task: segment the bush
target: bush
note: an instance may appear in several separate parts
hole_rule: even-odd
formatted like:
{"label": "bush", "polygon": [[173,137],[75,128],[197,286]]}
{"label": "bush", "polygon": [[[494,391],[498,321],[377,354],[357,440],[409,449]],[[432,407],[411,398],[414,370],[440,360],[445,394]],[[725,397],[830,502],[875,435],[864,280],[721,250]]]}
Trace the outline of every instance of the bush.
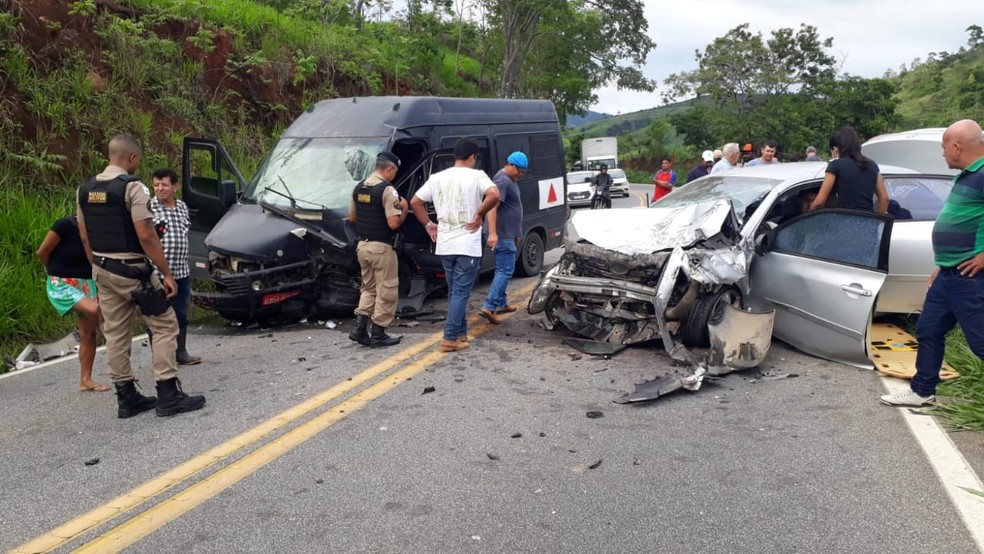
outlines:
{"label": "bush", "polygon": [[940,385],[938,391],[939,395],[954,397],[954,401],[940,404],[938,410],[952,426],[964,429],[984,430],[984,361],[976,356],[970,349],[962,332],[958,328],[947,337],[946,361],[961,374],[960,378]]}

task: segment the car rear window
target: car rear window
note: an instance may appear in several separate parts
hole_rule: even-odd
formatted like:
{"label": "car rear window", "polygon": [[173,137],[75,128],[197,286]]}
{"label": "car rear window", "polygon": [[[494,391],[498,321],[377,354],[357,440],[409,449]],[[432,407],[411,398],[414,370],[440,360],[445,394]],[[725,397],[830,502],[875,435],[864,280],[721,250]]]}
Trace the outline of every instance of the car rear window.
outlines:
{"label": "car rear window", "polygon": [[935,220],[952,188],[952,181],[944,177],[908,176],[885,176],[884,180],[890,200],[889,213],[899,220],[931,221]]}
{"label": "car rear window", "polygon": [[567,174],[567,182],[576,184],[577,183],[582,183],[586,181],[591,179],[593,173],[589,171],[583,172],[572,172]]}

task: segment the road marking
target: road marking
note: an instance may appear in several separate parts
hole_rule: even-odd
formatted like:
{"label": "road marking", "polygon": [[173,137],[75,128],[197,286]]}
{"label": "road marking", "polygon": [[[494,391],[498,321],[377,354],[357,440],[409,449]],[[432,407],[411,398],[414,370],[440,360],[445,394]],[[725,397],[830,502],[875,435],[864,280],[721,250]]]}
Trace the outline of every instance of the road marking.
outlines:
{"label": "road marking", "polygon": [[217,471],[157,505],[139,514],[80,547],[73,552],[99,554],[117,552],[133,544],[183,515],[274,461],[356,411],[364,407],[371,401],[390,391],[444,357],[445,353],[433,351],[423,357],[305,423],[297,427],[224,468]]}
{"label": "road marking", "polygon": [[[428,336],[416,344],[401,351],[343,382],[334,386],[264,422],[119,496],[10,551],[12,553],[30,553],[47,552],[59,547],[96,527],[125,514],[208,468],[213,466],[309,413],[348,393],[439,343],[443,338],[443,330]],[[474,336],[482,335],[493,325],[476,315],[468,318],[469,325],[485,322],[470,333]],[[514,300],[530,294],[538,282],[534,281],[511,294]],[[439,359],[444,353],[433,352],[421,359]],[[322,414],[297,428],[302,428],[326,414]],[[354,399],[374,387],[370,387],[350,398]],[[239,465],[239,460],[226,468]],[[408,367],[417,367],[419,360]],[[247,473],[230,484],[243,478]],[[278,439],[269,444],[277,444]]]}
{"label": "road marking", "polygon": [[639,200],[639,206],[642,207],[646,207],[646,197],[643,193],[633,192],[632,194],[638,198]]}
{"label": "road marking", "polygon": [[[984,485],[975,471],[939,424],[936,418],[913,413],[906,409],[898,409],[938,477],[944,489],[964,522],[979,550],[984,551],[984,500],[966,491],[965,489],[984,491]],[[908,381],[882,376],[882,382],[889,395],[909,389]]]}
{"label": "road marking", "polygon": [[[64,356],[63,356],[18,370],[14,370],[0,375],[0,380],[22,374],[53,365],[78,358],[78,352]],[[146,333],[132,338],[131,342],[136,342],[147,338]],[[105,345],[97,347],[96,352],[101,352],[105,350]]]}

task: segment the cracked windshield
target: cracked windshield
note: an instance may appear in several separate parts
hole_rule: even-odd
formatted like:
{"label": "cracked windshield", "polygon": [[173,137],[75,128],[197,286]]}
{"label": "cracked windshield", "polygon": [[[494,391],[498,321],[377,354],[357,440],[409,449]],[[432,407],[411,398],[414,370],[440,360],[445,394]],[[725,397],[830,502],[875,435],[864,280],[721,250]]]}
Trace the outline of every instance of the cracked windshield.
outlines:
{"label": "cracked windshield", "polygon": [[388,137],[359,137],[355,138],[298,138],[281,140],[274,149],[244,193],[244,200],[267,203],[290,209],[292,197],[299,208],[347,209],[354,185],[371,174],[377,154],[387,145]]}
{"label": "cracked windshield", "polygon": [[727,178],[711,176],[697,182],[681,187],[660,200],[656,206],[661,207],[677,207],[702,202],[708,202],[719,199],[727,199],[731,200],[735,213],[743,223],[747,207],[760,199],[775,187],[782,180],[757,178],[741,178],[730,174]]}

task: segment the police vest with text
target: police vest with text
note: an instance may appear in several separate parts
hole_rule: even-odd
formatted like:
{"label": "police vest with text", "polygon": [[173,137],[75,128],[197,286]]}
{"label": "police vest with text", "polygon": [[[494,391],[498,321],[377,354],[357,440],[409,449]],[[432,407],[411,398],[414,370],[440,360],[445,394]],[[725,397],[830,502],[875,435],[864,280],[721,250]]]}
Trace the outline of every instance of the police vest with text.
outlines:
{"label": "police vest with text", "polygon": [[94,177],[79,188],[78,199],[84,218],[89,243],[92,251],[100,253],[143,253],[144,251],[135,230],[130,212],[126,206],[125,200],[127,186],[132,182],[139,181],[138,177],[122,175],[107,181],[97,181]]}
{"label": "police vest with text", "polygon": [[383,195],[386,188],[391,186],[389,182],[383,181],[371,187],[365,186],[363,182],[356,186],[353,192],[353,198],[356,209],[356,229],[361,240],[384,242],[388,244],[393,244],[396,232],[389,227],[383,203]]}

